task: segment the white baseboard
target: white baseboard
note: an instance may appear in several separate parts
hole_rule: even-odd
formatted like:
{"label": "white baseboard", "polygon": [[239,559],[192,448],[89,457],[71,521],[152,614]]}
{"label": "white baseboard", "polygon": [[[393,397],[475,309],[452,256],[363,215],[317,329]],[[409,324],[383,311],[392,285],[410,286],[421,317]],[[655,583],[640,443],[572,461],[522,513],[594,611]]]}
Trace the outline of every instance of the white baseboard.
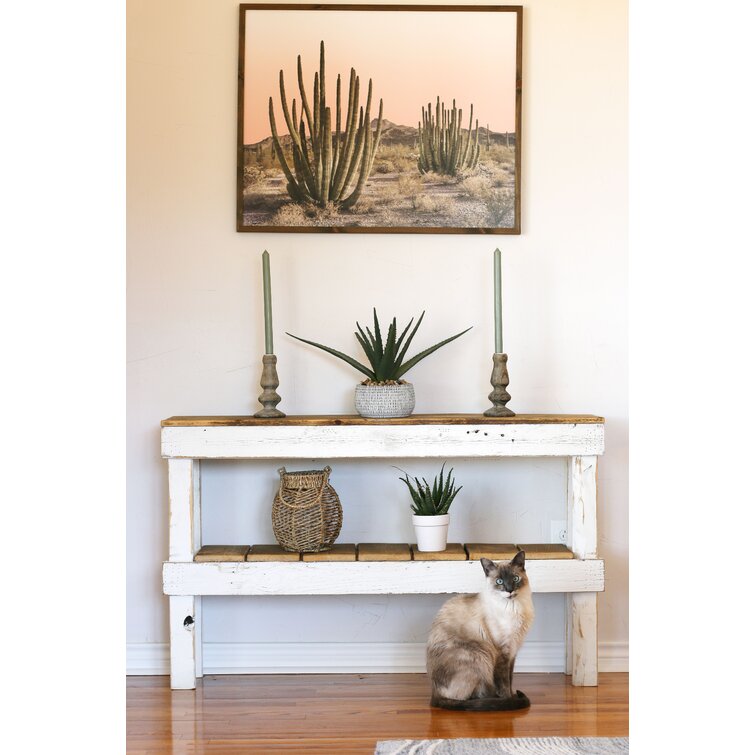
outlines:
{"label": "white baseboard", "polygon": [[[203,643],[204,674],[321,673],[416,673],[425,671],[425,643]],[[564,642],[530,642],[525,644],[518,656],[516,668],[518,672],[564,672]],[[129,643],[127,647],[127,675],[164,675],[169,673],[169,646],[165,643]],[[616,642],[599,643],[599,670],[603,672],[628,672],[628,644]]]}
{"label": "white baseboard", "polygon": [[126,656],[126,675],[162,675],[170,673],[170,656],[168,643],[127,643]]}
{"label": "white baseboard", "polygon": [[598,648],[599,672],[629,672],[629,663],[628,642],[600,642]]}

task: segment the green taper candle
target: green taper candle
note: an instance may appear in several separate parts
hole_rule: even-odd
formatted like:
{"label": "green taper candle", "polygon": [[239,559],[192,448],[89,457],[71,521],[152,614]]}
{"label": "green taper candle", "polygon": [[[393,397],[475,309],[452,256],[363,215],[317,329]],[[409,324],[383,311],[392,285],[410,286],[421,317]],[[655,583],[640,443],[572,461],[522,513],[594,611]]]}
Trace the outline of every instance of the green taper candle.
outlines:
{"label": "green taper candle", "polygon": [[271,295],[270,270],[270,264],[269,253],[265,250],[262,255],[263,269],[263,284],[264,306],[265,342],[265,354],[274,354],[273,343],[272,316]]}
{"label": "green taper candle", "polygon": [[494,253],[494,315],[495,337],[495,353],[503,353],[503,338],[502,315],[501,286],[501,252],[497,248]]}

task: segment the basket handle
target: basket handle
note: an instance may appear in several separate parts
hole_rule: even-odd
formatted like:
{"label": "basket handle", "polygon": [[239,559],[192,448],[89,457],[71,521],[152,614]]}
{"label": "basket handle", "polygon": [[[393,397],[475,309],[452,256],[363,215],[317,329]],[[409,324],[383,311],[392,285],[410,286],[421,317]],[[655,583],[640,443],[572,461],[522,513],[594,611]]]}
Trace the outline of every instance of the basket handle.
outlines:
{"label": "basket handle", "polygon": [[282,500],[283,496],[283,483],[284,475],[287,471],[285,465],[277,470],[279,474],[280,478],[279,485],[279,494]]}
{"label": "basket handle", "polygon": [[323,479],[323,483],[320,490],[320,499],[324,491],[325,486],[329,483],[329,476],[331,472],[331,467],[326,465],[323,470],[324,474]]}
{"label": "basket handle", "polygon": [[329,476],[331,472],[331,466],[326,465],[323,470],[324,473],[323,478],[323,482],[318,497],[318,501],[320,504],[320,542],[325,542],[325,518],[322,506],[322,499],[325,487],[329,484]]}

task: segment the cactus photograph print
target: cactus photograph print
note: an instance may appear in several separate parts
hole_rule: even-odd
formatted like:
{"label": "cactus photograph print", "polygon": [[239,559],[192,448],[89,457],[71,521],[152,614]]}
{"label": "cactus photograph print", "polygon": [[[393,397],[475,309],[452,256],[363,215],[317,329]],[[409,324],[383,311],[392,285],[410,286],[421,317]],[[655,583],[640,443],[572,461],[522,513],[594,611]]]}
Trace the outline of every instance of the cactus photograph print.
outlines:
{"label": "cactus photograph print", "polygon": [[266,232],[479,233],[519,234],[521,210],[521,6],[392,6],[246,4],[240,5],[237,231]]}

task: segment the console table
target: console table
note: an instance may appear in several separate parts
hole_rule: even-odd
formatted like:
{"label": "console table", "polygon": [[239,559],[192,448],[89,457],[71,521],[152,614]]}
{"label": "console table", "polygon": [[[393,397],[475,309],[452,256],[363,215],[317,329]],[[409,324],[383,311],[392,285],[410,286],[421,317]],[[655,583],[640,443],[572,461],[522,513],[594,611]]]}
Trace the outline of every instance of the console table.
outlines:
{"label": "console table", "polygon": [[590,415],[520,415],[504,418],[488,418],[481,415],[441,414],[386,420],[367,419],[357,416],[295,416],[278,419],[258,419],[246,416],[206,417],[172,417],[161,422],[161,452],[169,466],[169,559],[163,565],[163,591],[169,596],[171,689],[193,689],[202,673],[201,595],[299,595],[443,593],[478,592],[482,584],[479,564],[471,561],[401,562],[194,562],[194,556],[201,546],[201,461],[205,459],[269,459],[450,458],[454,457],[485,458],[562,456],[567,458],[567,544],[576,558],[568,560],[527,560],[527,570],[533,592],[567,594],[566,669],[576,686],[597,686],[597,593],[604,590],[604,562],[597,558],[597,457],[604,452],[604,418]]}

